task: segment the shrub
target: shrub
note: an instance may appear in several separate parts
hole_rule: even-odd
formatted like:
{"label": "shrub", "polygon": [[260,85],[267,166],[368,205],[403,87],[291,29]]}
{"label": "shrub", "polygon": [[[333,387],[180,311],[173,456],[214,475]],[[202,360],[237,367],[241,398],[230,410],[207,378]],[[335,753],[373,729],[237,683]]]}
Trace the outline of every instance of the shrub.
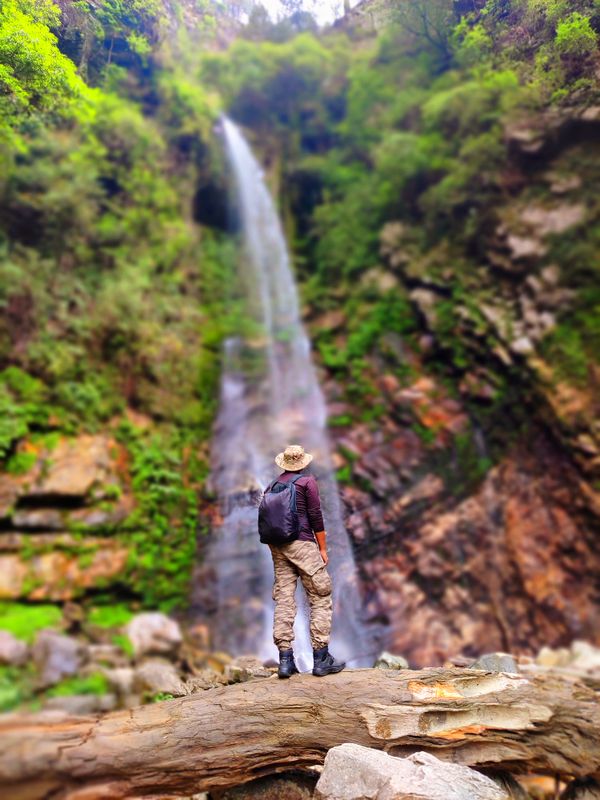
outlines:
{"label": "shrub", "polygon": [[556,30],[555,46],[560,54],[565,57],[583,59],[594,53],[597,47],[596,35],[590,24],[590,19],[579,12],[573,12],[570,16],[559,23]]}

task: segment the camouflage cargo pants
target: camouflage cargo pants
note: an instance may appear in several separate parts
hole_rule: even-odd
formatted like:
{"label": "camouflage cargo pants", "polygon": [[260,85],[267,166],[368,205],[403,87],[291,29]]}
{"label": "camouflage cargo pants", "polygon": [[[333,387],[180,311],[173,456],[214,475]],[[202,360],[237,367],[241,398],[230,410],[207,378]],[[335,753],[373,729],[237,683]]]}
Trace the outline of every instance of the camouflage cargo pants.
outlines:
{"label": "camouflage cargo pants", "polygon": [[308,598],[310,610],[310,637],[313,648],[318,649],[327,645],[330,637],[332,613],[332,583],[316,543],[311,541],[297,540],[289,544],[278,546],[270,546],[274,564],[274,577],[273,598],[275,602],[274,623],[274,641],[279,649],[290,649],[294,635],[293,627],[296,614],[295,591],[299,577]]}

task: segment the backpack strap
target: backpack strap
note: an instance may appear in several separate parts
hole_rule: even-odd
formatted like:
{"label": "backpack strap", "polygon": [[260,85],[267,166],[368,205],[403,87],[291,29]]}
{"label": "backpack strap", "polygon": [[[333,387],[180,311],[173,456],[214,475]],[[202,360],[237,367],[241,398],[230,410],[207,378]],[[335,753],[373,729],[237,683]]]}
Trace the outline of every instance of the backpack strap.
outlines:
{"label": "backpack strap", "polygon": [[297,513],[297,504],[296,493],[297,491],[295,483],[303,476],[300,474],[285,482],[290,486],[290,506],[294,513]]}

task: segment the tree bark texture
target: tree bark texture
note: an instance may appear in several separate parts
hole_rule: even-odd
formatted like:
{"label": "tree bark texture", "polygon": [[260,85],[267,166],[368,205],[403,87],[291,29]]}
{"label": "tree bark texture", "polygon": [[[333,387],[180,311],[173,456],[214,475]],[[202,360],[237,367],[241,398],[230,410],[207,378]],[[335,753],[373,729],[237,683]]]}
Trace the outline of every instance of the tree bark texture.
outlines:
{"label": "tree bark texture", "polygon": [[93,718],[70,718],[54,714],[12,715],[0,719],[0,796],[13,800],[130,798],[160,796],[185,796],[208,789],[236,785],[263,775],[320,763],[330,748],[348,741],[404,756],[423,749],[442,759],[479,768],[545,773],[571,777],[600,777],[600,692],[573,679],[550,675],[530,676],[456,669],[398,670],[350,670],[320,679],[308,674],[282,681],[275,678],[261,679]]}

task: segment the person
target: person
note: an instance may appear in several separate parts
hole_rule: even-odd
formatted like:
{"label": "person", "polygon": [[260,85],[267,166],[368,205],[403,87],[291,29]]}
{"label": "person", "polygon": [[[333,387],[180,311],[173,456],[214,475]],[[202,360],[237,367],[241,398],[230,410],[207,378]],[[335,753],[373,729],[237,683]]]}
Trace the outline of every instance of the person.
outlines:
{"label": "person", "polygon": [[[328,650],[332,618],[332,582],[327,569],[328,559],[326,537],[317,482],[313,474],[302,474],[295,482],[299,528],[298,539],[283,545],[269,545],[273,559],[274,571],[273,599],[275,603],[273,637],[279,652],[279,678],[288,678],[297,672],[292,645],[294,634],[293,627],[296,614],[295,592],[299,577],[307,596],[310,612],[310,636],[313,649],[313,675],[321,677],[342,671],[346,664],[335,659]],[[281,482],[288,482],[304,471],[314,458],[299,445],[290,445],[275,457],[275,462],[283,471],[277,480]]]}

